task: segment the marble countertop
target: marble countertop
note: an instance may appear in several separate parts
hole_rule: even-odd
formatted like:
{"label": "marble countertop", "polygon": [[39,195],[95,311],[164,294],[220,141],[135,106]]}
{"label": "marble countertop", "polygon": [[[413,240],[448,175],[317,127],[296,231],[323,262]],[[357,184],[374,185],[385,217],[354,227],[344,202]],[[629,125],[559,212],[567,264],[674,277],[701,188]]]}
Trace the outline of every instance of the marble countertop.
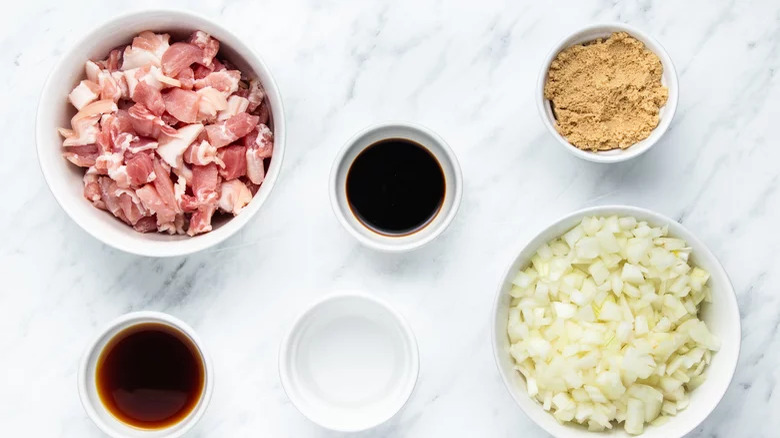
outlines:
{"label": "marble countertop", "polygon": [[[546,437],[513,403],[496,370],[489,341],[490,309],[500,275],[520,245],[553,219],[584,206],[622,202],[656,210],[680,221],[705,241],[725,265],[738,294],[743,326],[742,354],[734,381],[720,406],[692,435],[711,437],[773,437],[780,429],[780,295],[772,285],[780,283],[780,171],[777,132],[780,115],[780,3],[774,0],[663,2],[599,1],[533,2],[265,0],[168,2],[170,6],[193,10],[227,24],[260,52],[274,73],[285,99],[288,127],[287,153],[281,176],[269,200],[245,230],[212,250],[184,258],[150,259],[111,250],[86,234],[62,211],[48,191],[36,161],[33,132],[37,99],[48,71],[72,40],[95,24],[123,11],[155,6],[155,2],[27,1],[7,5],[0,19],[0,88],[2,141],[0,235],[0,435],[11,437],[101,437],[80,406],[76,388],[76,368],[84,347],[102,325],[125,312],[145,309],[168,312],[192,324],[209,348],[218,374],[211,406],[190,437],[337,437],[311,423],[292,406],[280,386],[276,365],[279,341],[302,306],[334,290],[361,288],[392,303],[413,325],[420,347],[422,375],[407,407],[389,422],[359,437]],[[661,41],[675,62],[680,78],[680,105],[670,131],[649,153],[631,162],[605,166],[582,161],[565,152],[542,126],[534,101],[534,86],[542,60],[555,42],[581,26],[602,21],[623,21],[644,29]],[[451,228],[431,245],[405,256],[381,254],[360,246],[334,219],[327,197],[327,176],[335,154],[348,137],[367,125],[392,118],[422,123],[444,136],[459,157],[466,182],[462,206]]]}

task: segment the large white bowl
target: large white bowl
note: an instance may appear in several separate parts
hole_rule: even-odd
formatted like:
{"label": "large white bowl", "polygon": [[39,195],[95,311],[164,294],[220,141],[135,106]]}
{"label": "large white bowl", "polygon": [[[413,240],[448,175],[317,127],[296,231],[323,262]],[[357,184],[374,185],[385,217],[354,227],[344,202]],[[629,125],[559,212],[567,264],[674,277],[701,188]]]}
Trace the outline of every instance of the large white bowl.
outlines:
{"label": "large white bowl", "polygon": [[[36,128],[37,151],[42,172],[54,197],[69,216],[88,233],[105,244],[130,253],[148,256],[173,256],[189,254],[216,245],[235,233],[250,221],[266,200],[278,177],[285,148],[285,119],[280,92],[268,68],[255,52],[225,27],[198,15],[187,12],[168,10],[153,10],[126,14],[108,21],[78,40],[61,58],[51,72],[43,90],[38,109]],[[69,127],[69,121],[76,111],[67,101],[67,94],[85,77],[84,66],[87,59],[104,59],[112,48],[131,42],[133,37],[144,30],[170,33],[173,39],[182,39],[195,30],[202,30],[211,34],[220,41],[220,56],[226,58],[243,71],[258,77],[266,90],[271,109],[274,137],[274,153],[261,188],[246,208],[237,217],[215,220],[213,231],[194,237],[153,233],[142,234],[115,218],[109,213],[96,208],[83,197],[83,168],[76,167],[62,157],[62,139],[57,132],[57,127]]]}
{"label": "large white bowl", "polygon": [[[551,50],[542,66],[538,79],[536,89],[536,100],[538,110],[544,124],[559,143],[568,151],[578,157],[589,161],[601,163],[612,163],[624,161],[638,156],[648,151],[662,137],[669,127],[677,108],[679,92],[678,77],[671,58],[660,43],[648,34],[634,27],[620,23],[608,23],[589,26],[578,31],[563,39]],[[561,51],[574,45],[609,37],[614,32],[625,32],[645,44],[646,48],[658,55],[663,67],[662,84],[668,88],[668,98],[666,104],[660,109],[658,125],[647,138],[625,149],[593,152],[580,149],[568,142],[556,129],[556,120],[551,107],[550,101],[544,97],[544,88],[549,68],[553,61]]]}
{"label": "large white bowl", "polygon": [[642,438],[670,438],[681,437],[693,430],[713,411],[725,393],[732,379],[738,360],[741,338],[741,329],[738,305],[732,285],[724,269],[706,245],[679,223],[658,213],[632,206],[599,206],[576,211],[554,222],[525,245],[508,268],[499,286],[493,309],[492,342],[497,366],[504,382],[512,396],[528,417],[550,434],[558,438],[576,438],[605,436],[618,437],[630,437],[621,425],[608,432],[588,432],[586,428],[570,424],[562,425],[537,402],[528,396],[524,378],[513,368],[514,362],[508,351],[510,345],[507,333],[508,312],[511,298],[509,294],[512,280],[518,270],[528,265],[530,259],[541,245],[558,237],[576,225],[586,216],[624,215],[647,221],[652,225],[669,225],[669,235],[684,239],[692,249],[691,262],[711,273],[710,283],[713,302],[702,306],[700,317],[722,342],[722,348],[713,355],[712,361],[706,370],[706,381],[691,393],[690,406],[673,417],[666,424],[659,426],[646,425]]}

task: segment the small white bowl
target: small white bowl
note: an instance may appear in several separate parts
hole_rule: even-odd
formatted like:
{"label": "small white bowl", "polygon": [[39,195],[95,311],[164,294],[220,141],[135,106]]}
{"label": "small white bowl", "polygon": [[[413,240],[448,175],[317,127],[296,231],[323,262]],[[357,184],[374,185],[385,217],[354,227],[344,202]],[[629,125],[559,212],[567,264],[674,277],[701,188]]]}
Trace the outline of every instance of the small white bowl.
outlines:
{"label": "small white bowl", "polygon": [[[129,13],[110,20],[81,38],[60,59],[51,72],[42,92],[38,108],[36,127],[37,152],[42,172],[53,195],[65,212],[83,229],[101,242],[120,250],[139,255],[163,257],[185,255],[216,245],[231,236],[248,223],[267,199],[279,175],[285,148],[286,135],[284,113],[280,92],[268,68],[255,52],[225,27],[193,13],[171,10],[155,10]],[[262,186],[254,198],[238,216],[214,221],[214,231],[193,237],[155,233],[142,234],[113,217],[110,213],[95,208],[83,195],[83,177],[85,169],[76,167],[62,157],[62,139],[57,132],[57,127],[69,127],[69,121],[76,111],[67,101],[67,94],[85,77],[84,64],[89,59],[104,59],[112,48],[132,42],[132,37],[145,30],[170,33],[174,39],[182,39],[195,30],[202,30],[211,34],[220,41],[220,54],[243,71],[257,76],[265,89],[270,106],[274,133],[274,152]]]}
{"label": "small white bowl", "polygon": [[571,424],[561,424],[537,402],[528,395],[524,378],[514,368],[514,362],[508,351],[510,345],[507,333],[508,314],[511,298],[509,294],[511,283],[517,271],[526,266],[540,246],[558,237],[575,226],[586,216],[608,216],[612,215],[631,216],[654,225],[669,225],[669,235],[684,239],[692,249],[691,263],[711,272],[710,284],[713,303],[704,303],[700,312],[700,317],[721,341],[721,349],[713,355],[711,363],[706,370],[706,381],[690,393],[690,405],[661,426],[646,425],[642,438],[671,438],[682,437],[701,424],[715,408],[725,393],[732,379],[738,361],[741,339],[741,326],[738,305],[733,287],[721,264],[705,244],[679,223],[658,213],[636,207],[619,205],[593,207],[574,212],[554,222],[525,245],[509,266],[499,286],[492,311],[491,340],[498,369],[505,384],[514,399],[529,418],[551,435],[560,438],[589,438],[606,435],[613,437],[631,437],[621,426],[615,427],[611,432],[599,433],[588,432],[586,428]]}
{"label": "small white bowl", "polygon": [[[126,314],[109,323],[90,344],[80,362],[78,376],[78,389],[81,402],[88,416],[104,433],[114,438],[178,438],[191,430],[204,414],[212,396],[214,382],[213,369],[210,359],[200,339],[191,327],[177,318],[164,313],[148,311],[143,311]],[[204,386],[198,403],[189,415],[177,423],[163,429],[146,430],[133,427],[121,422],[103,405],[97,392],[96,379],[97,366],[101,353],[106,346],[117,334],[130,327],[146,323],[155,323],[167,325],[187,336],[198,350],[204,365]]]}
{"label": "small white bowl", "polygon": [[419,371],[419,355],[415,338],[407,321],[396,311],[382,301],[362,293],[344,293],[329,296],[315,304],[299,316],[281,345],[279,357],[279,373],[284,390],[297,409],[313,422],[325,428],[342,432],[356,432],[374,427],[390,419],[404,406],[414,389]]}
{"label": "small white bowl", "polygon": [[[462,173],[456,156],[447,143],[434,132],[422,126],[406,122],[388,122],[369,127],[355,135],[345,144],[336,157],[330,175],[329,191],[332,208],[337,218],[347,231],[363,244],[374,249],[387,252],[402,252],[419,248],[439,236],[449,225],[455,217],[462,198]],[[445,179],[445,195],[440,210],[430,222],[420,229],[411,233],[397,236],[380,234],[366,226],[355,216],[350,207],[346,192],[346,181],[349,170],[356,157],[369,146],[379,141],[393,138],[398,138],[410,140],[426,148],[435,158],[442,168]]]}
{"label": "small white bowl", "polygon": [[[669,127],[677,108],[679,92],[678,78],[673,62],[661,44],[649,35],[634,27],[620,23],[609,23],[589,26],[572,34],[561,41],[550,52],[542,66],[537,83],[536,98],[538,110],[544,124],[550,132],[566,150],[578,157],[589,161],[601,163],[615,163],[631,159],[644,153],[652,147],[663,135]],[[668,99],[665,105],[660,109],[658,126],[652,131],[649,137],[625,149],[593,152],[580,149],[568,142],[556,129],[556,122],[549,100],[544,97],[544,89],[550,65],[561,51],[574,45],[609,37],[612,32],[625,32],[644,43],[646,47],[658,56],[663,66],[662,84],[668,88]]]}

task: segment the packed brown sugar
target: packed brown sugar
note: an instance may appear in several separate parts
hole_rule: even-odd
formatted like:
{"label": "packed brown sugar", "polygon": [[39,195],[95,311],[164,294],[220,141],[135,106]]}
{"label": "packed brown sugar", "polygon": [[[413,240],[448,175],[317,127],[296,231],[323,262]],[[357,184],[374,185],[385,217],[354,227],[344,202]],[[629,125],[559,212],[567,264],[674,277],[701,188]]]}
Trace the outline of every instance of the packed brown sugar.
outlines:
{"label": "packed brown sugar", "polygon": [[605,40],[600,39],[590,43],[576,45],[561,51],[550,65],[544,90],[545,98],[550,99],[557,122],[556,128],[570,143],[583,150],[599,151],[626,148],[648,137],[659,122],[659,110],[667,102],[668,90],[661,83],[663,67],[657,55],[645,47],[643,43],[624,32],[616,32]]}

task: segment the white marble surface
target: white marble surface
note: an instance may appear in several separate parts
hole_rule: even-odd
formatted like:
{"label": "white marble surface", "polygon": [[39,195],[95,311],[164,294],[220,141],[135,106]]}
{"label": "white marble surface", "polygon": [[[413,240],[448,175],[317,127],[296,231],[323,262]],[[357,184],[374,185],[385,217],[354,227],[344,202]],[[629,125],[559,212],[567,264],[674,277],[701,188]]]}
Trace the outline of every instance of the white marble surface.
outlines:
{"label": "white marble surface", "polygon": [[[360,437],[521,437],[546,435],[515,406],[496,373],[489,342],[490,305],[502,270],[520,244],[552,219],[577,208],[604,203],[629,203],[663,212],[694,230],[722,260],[738,292],[743,320],[743,348],[736,377],[722,404],[693,435],[711,437],[777,437],[780,433],[780,257],[780,183],[778,131],[780,116],[780,3],[774,0],[665,2],[591,1],[552,2],[338,1],[296,0],[169,2],[172,6],[195,10],[227,24],[257,48],[273,70],[285,98],[289,133],[284,169],[270,200],[244,231],[214,250],[189,257],[159,260],[131,256],[106,248],[77,227],[55,203],[40,174],[35,158],[33,130],[37,98],[48,70],[72,40],[94,24],[124,10],[153,6],[157,2],[27,1],[6,4],[0,19],[0,88],[2,145],[0,200],[0,435],[10,437],[97,437],[101,435],[81,409],[76,390],[76,367],[84,346],[100,326],[124,312],[145,309],[166,311],[193,324],[212,352],[218,376],[211,407],[191,437],[333,437],[301,416],[285,396],[276,373],[278,341],[302,306],[338,288],[361,288],[388,300],[407,316],[419,336],[421,379],[406,409],[392,421]],[[541,125],[532,96],[541,60],[554,42],[582,25],[609,20],[625,21],[648,31],[663,43],[676,63],[680,77],[680,105],[671,129],[653,151],[629,164],[602,166],[580,161],[562,150]],[[412,254],[398,256],[375,253],[358,245],[336,222],[327,199],[326,179],[336,151],[351,134],[369,124],[389,119],[408,119],[429,126],[447,139],[460,158],[466,183],[462,208],[451,228],[438,241]]]}

